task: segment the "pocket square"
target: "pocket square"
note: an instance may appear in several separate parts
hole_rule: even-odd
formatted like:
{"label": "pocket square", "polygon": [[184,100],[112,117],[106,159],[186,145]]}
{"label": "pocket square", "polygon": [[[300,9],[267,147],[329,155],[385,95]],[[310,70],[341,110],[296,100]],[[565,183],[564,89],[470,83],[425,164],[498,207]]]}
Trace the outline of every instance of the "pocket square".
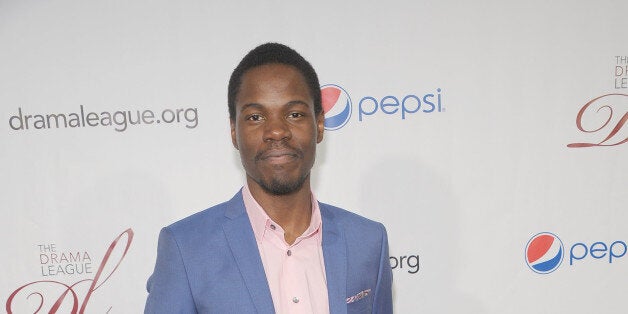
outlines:
{"label": "pocket square", "polygon": [[360,292],[355,295],[346,298],[346,303],[349,304],[357,301],[362,299],[366,297],[370,294],[371,290],[372,289],[367,289]]}

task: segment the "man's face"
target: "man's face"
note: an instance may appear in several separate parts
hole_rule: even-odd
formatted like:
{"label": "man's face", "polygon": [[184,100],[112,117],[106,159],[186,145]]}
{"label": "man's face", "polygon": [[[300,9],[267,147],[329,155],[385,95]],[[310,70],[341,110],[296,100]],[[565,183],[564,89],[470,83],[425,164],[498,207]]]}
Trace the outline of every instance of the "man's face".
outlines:
{"label": "man's face", "polygon": [[324,118],[322,113],[315,117],[313,101],[304,78],[298,70],[291,66],[280,64],[267,64],[250,69],[243,75],[240,88],[235,101],[236,118],[231,121],[231,133],[233,145],[239,150],[242,163],[245,169],[249,186],[256,184],[269,193],[276,195],[285,195],[299,190],[307,180],[315,159],[316,144],[323,140]]}

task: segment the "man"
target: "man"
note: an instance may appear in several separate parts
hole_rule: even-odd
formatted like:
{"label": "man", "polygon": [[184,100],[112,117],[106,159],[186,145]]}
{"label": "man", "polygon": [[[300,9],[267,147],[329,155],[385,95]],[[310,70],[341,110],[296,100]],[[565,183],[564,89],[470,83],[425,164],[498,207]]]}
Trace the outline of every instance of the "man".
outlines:
{"label": "man", "polygon": [[144,313],[392,313],[391,272],[386,231],[382,225],[341,209],[316,201],[311,191],[310,171],[314,163],[316,146],[323,138],[324,122],[318,78],[310,64],[294,50],[281,44],[270,43],[259,46],[247,54],[233,72],[228,86],[228,100],[232,143],[239,152],[246,175],[245,185],[231,200],[198,213],[162,229],[160,234],[155,269],[147,284],[148,297]]}

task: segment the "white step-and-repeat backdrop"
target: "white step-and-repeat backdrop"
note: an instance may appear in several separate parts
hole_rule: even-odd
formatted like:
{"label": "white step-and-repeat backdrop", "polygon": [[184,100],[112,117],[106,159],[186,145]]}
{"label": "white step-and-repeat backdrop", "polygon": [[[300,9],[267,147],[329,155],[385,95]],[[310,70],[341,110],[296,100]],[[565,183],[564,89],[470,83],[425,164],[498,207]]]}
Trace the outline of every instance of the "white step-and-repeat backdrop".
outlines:
{"label": "white step-and-repeat backdrop", "polygon": [[145,283],[154,266],[159,228],[231,197],[244,182],[238,155],[230,143],[226,98],[227,78],[241,57],[258,44],[270,41],[284,42],[303,54],[317,68],[326,100],[328,123],[313,172],[314,188],[318,198],[384,223],[388,227],[396,313],[625,313],[628,279],[628,1],[379,1],[323,1],[303,3],[275,1],[137,0],[132,1],[2,0],[0,4],[0,99],[1,247],[0,295],[7,312],[141,313],[146,298]]}

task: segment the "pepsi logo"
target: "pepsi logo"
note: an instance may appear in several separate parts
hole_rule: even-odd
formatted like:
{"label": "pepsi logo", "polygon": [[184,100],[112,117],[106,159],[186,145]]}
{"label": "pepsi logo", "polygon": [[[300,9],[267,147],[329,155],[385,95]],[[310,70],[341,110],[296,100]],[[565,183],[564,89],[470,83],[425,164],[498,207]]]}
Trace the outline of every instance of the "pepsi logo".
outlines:
{"label": "pepsi logo", "polygon": [[547,232],[544,232],[537,234],[530,239],[526,246],[525,255],[527,265],[536,273],[545,274],[553,272],[559,267],[562,262],[564,254],[564,249],[562,241],[554,234]]}
{"label": "pepsi logo", "polygon": [[352,103],[349,94],[340,86],[332,84],[329,84],[321,86],[321,96],[323,111],[325,115],[325,120],[324,125],[326,130],[337,130],[345,126],[351,117],[352,107]]}

